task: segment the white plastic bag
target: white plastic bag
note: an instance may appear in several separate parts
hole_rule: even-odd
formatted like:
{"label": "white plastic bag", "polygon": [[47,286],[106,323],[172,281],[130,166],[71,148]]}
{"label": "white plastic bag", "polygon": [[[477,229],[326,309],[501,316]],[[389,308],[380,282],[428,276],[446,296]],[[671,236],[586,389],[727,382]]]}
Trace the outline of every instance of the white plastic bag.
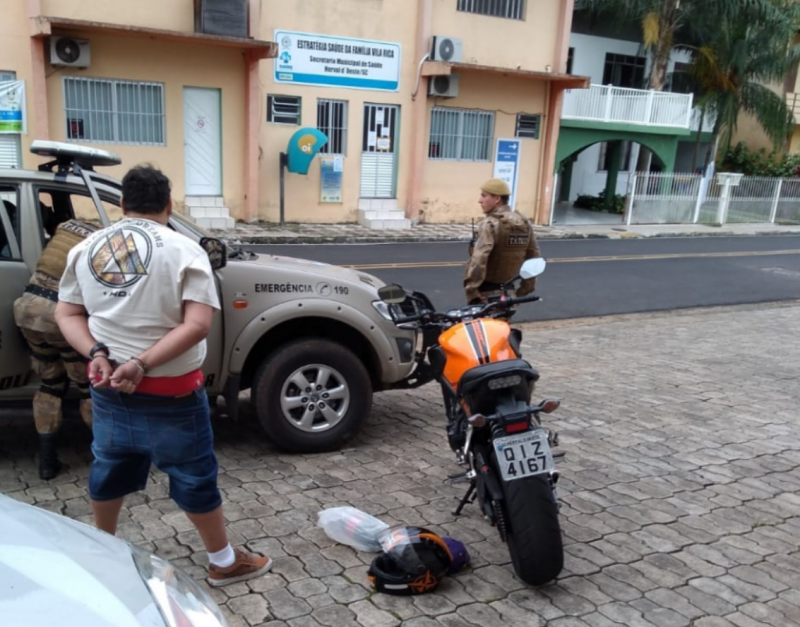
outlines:
{"label": "white plastic bag", "polygon": [[374,517],[351,506],[324,509],[318,513],[318,524],[331,539],[362,551],[375,552],[381,551],[379,537],[382,532],[389,528],[389,525]]}

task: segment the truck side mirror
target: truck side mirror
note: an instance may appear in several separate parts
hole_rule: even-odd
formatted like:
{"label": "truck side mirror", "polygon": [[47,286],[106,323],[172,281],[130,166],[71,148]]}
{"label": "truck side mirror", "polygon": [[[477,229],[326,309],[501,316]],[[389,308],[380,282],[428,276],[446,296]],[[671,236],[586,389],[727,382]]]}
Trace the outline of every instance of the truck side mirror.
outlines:
{"label": "truck side mirror", "polygon": [[211,266],[213,270],[218,270],[224,268],[227,264],[228,255],[226,243],[220,239],[208,237],[204,237],[200,239],[199,244],[208,255]]}

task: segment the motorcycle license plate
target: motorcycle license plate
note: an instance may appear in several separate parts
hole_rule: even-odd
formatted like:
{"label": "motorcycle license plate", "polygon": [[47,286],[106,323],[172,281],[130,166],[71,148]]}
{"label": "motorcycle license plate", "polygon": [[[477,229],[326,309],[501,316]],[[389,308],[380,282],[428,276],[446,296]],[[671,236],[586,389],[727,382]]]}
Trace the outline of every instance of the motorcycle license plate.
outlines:
{"label": "motorcycle license plate", "polygon": [[494,446],[501,475],[505,481],[515,480],[550,472],[556,468],[548,442],[547,433],[543,430],[536,430],[516,435],[494,439]]}

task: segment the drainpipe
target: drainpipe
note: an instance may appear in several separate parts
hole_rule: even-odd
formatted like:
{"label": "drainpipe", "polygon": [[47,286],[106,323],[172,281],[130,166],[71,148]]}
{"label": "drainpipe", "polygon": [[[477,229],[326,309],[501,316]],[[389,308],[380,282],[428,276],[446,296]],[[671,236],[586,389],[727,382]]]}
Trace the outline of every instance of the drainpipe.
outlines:
{"label": "drainpipe", "polygon": [[[535,224],[549,224],[549,210],[554,192],[554,175],[556,167],[555,160],[563,101],[563,94],[564,88],[558,83],[551,81],[548,84],[546,103],[544,144],[541,155],[544,165],[543,174],[540,178],[539,199],[533,218]],[[555,49],[553,53],[553,66],[559,74],[566,72],[566,66],[574,5],[574,0],[564,0],[561,5]]]}
{"label": "drainpipe", "polygon": [[[31,135],[34,139],[50,140],[46,76],[46,60],[45,47],[47,43],[47,37],[50,33],[50,24],[39,24],[36,18],[42,14],[41,5],[41,0],[27,0],[27,13],[29,20],[31,62],[31,83],[28,102],[28,109],[31,114],[33,131]],[[22,153],[28,153],[24,149]]]}
{"label": "drainpipe", "polygon": [[418,0],[417,7],[417,38],[415,54],[415,59],[420,59],[415,94],[412,98],[411,141],[411,159],[407,189],[407,200],[406,217],[412,220],[418,220],[422,199],[423,172],[427,153],[425,146],[425,136],[427,112],[427,93],[429,77],[420,77],[422,64],[429,52],[430,46],[433,0]]}
{"label": "drainpipe", "polygon": [[[260,56],[246,50],[244,54],[245,72],[245,118],[244,141],[244,183],[243,187],[245,199],[243,219],[250,224],[258,219],[260,191],[260,141],[261,99],[259,70],[260,66]],[[261,8],[259,0],[250,0],[249,7],[249,32],[250,36],[258,39],[260,34]]]}

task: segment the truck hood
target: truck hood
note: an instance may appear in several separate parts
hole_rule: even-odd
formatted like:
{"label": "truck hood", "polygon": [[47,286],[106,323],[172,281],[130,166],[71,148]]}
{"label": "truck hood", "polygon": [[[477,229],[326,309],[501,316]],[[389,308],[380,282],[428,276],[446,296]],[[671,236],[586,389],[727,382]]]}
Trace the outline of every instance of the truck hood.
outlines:
{"label": "truck hood", "polygon": [[163,627],[164,623],[145,584],[139,575],[127,543],[84,524],[11,499],[0,494],[0,589],[0,622],[7,625],[79,627],[139,627],[143,625]]}
{"label": "truck hood", "polygon": [[226,268],[222,271],[250,266],[255,270],[262,271],[272,269],[279,273],[288,271],[307,275],[309,280],[318,279],[333,279],[347,282],[364,287],[372,287],[375,291],[386,283],[373,275],[356,270],[326,263],[291,257],[267,254],[250,253],[251,256],[243,259],[231,258]]}

